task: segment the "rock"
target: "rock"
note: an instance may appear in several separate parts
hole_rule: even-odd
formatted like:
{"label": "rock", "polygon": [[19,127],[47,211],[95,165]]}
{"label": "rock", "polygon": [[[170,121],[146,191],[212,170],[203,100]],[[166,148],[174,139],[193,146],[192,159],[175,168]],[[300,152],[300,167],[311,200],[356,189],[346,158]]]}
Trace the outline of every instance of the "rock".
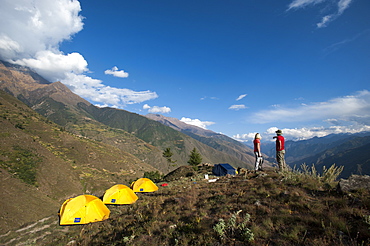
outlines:
{"label": "rock", "polygon": [[338,187],[340,191],[345,192],[353,191],[357,190],[362,189],[370,190],[370,176],[366,175],[351,175],[347,180],[345,179],[341,179],[339,182]]}

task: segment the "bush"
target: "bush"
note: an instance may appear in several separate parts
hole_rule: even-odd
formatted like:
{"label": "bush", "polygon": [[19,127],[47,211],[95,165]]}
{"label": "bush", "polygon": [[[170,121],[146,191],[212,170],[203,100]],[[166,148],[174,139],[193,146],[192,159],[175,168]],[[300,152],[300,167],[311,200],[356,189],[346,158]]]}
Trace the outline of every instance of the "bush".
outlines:
{"label": "bush", "polygon": [[149,172],[144,172],[144,173],[143,177],[146,178],[150,179],[154,182],[161,182],[163,178],[163,175],[157,171],[151,171]]}

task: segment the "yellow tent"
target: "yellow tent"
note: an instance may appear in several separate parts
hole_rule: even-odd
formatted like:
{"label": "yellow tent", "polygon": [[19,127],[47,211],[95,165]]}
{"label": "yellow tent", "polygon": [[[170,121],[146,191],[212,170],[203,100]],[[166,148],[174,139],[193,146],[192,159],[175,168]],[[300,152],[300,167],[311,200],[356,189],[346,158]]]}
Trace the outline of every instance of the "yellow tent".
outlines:
{"label": "yellow tent", "polygon": [[101,221],[109,218],[110,211],[102,201],[98,197],[90,195],[80,195],[80,196],[66,200],[62,205],[59,212],[60,218],[60,225],[66,225],[85,224],[93,222]]}
{"label": "yellow tent", "polygon": [[120,184],[119,184],[112,186],[110,189],[106,190],[106,191],[103,197],[103,202],[106,204],[131,204],[135,203],[138,199],[138,197],[128,186]]}
{"label": "yellow tent", "polygon": [[158,188],[150,179],[146,178],[141,178],[131,184],[131,189],[135,192],[153,192],[158,190]]}

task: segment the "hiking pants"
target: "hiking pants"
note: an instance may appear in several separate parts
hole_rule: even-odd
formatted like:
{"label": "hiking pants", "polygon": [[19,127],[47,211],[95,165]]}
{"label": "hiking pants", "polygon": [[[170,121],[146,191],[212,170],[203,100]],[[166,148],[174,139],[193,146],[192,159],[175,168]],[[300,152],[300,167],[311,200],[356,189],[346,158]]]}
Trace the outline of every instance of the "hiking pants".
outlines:
{"label": "hiking pants", "polygon": [[258,154],[258,152],[254,152],[256,158],[255,165],[255,171],[261,170],[262,168],[262,163],[263,157],[259,157]]}
{"label": "hiking pants", "polygon": [[287,166],[285,162],[285,150],[281,150],[283,151],[277,151],[276,153],[276,157],[280,172],[281,171],[287,171]]}

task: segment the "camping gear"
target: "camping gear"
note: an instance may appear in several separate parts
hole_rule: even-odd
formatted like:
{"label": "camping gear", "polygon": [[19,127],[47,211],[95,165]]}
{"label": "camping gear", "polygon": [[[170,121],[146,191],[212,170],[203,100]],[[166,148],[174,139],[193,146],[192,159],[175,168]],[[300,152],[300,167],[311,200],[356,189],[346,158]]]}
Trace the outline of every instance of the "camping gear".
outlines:
{"label": "camping gear", "polygon": [[214,175],[219,176],[224,176],[228,174],[233,175],[237,174],[236,173],[236,171],[234,167],[233,168],[230,164],[224,163],[226,164],[218,164],[214,165],[212,172]]}
{"label": "camping gear", "polygon": [[135,192],[153,192],[158,190],[158,188],[150,179],[146,178],[141,178],[131,184],[131,189]]}
{"label": "camping gear", "polygon": [[106,204],[121,204],[119,205],[126,204],[131,204],[135,203],[138,199],[138,197],[128,186],[120,184],[118,184],[113,186],[107,190],[106,191],[103,197],[103,203]]}
{"label": "camping gear", "polygon": [[110,211],[102,201],[98,197],[90,195],[81,195],[74,198],[67,199],[62,205],[59,212],[60,220],[60,225],[68,225],[83,224],[87,224],[93,222],[101,221],[109,218]]}

